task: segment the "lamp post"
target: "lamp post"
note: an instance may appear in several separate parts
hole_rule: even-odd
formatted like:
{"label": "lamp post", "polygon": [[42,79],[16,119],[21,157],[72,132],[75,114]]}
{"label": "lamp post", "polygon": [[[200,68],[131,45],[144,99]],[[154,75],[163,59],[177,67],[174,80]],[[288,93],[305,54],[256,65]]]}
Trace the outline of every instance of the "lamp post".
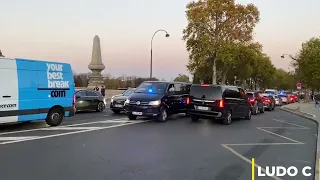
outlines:
{"label": "lamp post", "polygon": [[150,56],[151,54],[150,59],[150,79],[152,79],[152,70],[153,56],[153,41],[154,37],[158,32],[162,31],[166,33],[165,37],[169,38],[168,37],[170,36],[168,32],[166,30],[160,29],[156,31],[155,32],[152,37],[151,42],[151,49],[150,54],[151,52]]}
{"label": "lamp post", "polygon": [[284,58],[285,56],[289,56],[291,59],[296,60],[298,60],[291,55],[289,54],[284,54],[280,56],[282,57],[280,58]]}

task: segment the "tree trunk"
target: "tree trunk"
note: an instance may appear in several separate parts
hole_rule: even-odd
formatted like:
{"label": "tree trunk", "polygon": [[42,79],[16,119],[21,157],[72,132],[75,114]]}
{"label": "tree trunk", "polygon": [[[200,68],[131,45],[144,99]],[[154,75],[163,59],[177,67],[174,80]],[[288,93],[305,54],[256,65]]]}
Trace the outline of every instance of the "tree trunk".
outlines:
{"label": "tree trunk", "polygon": [[217,83],[216,79],[217,80],[216,65],[216,56],[214,56],[213,60],[213,64],[212,68],[213,72],[212,77],[212,84],[214,85],[218,84]]}

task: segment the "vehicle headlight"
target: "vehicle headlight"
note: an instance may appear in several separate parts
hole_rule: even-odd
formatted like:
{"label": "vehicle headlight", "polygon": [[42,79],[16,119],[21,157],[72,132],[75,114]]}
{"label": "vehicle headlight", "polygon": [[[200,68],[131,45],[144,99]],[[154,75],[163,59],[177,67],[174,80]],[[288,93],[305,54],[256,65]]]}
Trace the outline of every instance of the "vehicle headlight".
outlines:
{"label": "vehicle headlight", "polygon": [[151,101],[150,100],[149,105],[157,106],[160,105],[161,101],[159,100],[155,101]]}
{"label": "vehicle headlight", "polygon": [[130,102],[129,98],[128,100],[127,98],[124,104],[129,104]]}
{"label": "vehicle headlight", "polygon": [[113,102],[114,96],[112,96],[110,102],[111,100],[111,104]]}

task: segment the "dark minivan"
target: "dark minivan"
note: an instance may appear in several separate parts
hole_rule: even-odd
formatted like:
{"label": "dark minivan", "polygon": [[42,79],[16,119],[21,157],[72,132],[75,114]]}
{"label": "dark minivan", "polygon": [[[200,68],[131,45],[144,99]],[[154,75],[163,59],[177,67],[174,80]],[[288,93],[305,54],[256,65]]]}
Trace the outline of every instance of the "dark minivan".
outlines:
{"label": "dark minivan", "polygon": [[198,84],[191,85],[189,97],[187,101],[188,113],[193,121],[197,121],[201,118],[206,119],[213,119],[220,120],[224,124],[229,125],[233,118],[244,118],[250,121],[251,117],[251,106],[249,102],[245,92],[242,88],[234,86]]}
{"label": "dark minivan", "polygon": [[175,82],[153,81],[145,81],[140,85],[130,97],[126,100],[125,105],[125,110],[126,114],[130,120],[135,120],[138,116],[151,117],[157,118],[158,120],[163,122],[166,121],[168,116],[173,114],[182,113],[186,113],[186,102],[190,88],[191,84],[186,83],[182,82]]}

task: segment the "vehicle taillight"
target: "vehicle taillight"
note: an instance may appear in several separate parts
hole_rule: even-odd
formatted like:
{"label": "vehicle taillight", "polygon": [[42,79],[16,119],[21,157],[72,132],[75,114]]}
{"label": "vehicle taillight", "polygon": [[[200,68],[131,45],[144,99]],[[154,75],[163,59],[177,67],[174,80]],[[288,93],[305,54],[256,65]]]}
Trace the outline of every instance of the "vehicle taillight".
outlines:
{"label": "vehicle taillight", "polygon": [[254,102],[256,100],[254,99],[249,99],[250,102]]}
{"label": "vehicle taillight", "polygon": [[209,87],[211,85],[209,84],[201,84],[201,87]]}
{"label": "vehicle taillight", "polygon": [[189,96],[186,100],[186,104],[190,104],[190,99]]}
{"label": "vehicle taillight", "polygon": [[220,99],[218,106],[219,108],[223,108],[224,107],[224,103],[223,98],[221,101]]}
{"label": "vehicle taillight", "polygon": [[270,99],[264,99],[264,102],[270,102]]}
{"label": "vehicle taillight", "polygon": [[74,94],[72,105],[73,108],[75,108],[76,96]]}

